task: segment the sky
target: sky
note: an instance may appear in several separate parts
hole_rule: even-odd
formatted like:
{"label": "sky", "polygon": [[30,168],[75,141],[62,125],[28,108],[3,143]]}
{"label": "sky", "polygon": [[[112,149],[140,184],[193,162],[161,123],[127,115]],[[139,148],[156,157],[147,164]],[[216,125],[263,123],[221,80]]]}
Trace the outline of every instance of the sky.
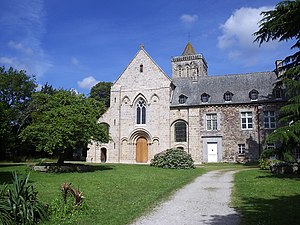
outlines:
{"label": "sky", "polygon": [[55,88],[75,89],[80,93],[88,95],[92,86],[101,81],[108,81],[113,82],[119,77],[143,44],[145,49],[166,74],[171,78],[171,56],[180,56],[189,40],[197,53],[203,54],[208,64],[208,74],[213,75],[238,74],[252,72],[270,71],[274,70],[275,60],[282,59],[291,54],[290,42],[280,43],[276,41],[264,44],[260,46],[252,41],[256,38],[252,34],[259,29],[258,23],[262,17],[261,12],[273,9],[279,1],[269,0],[142,0],[129,0],[125,1],[115,0],[12,0],[0,0],[1,11],[0,18],[0,66],[7,68],[12,67],[18,70],[25,70],[28,75],[34,75],[39,88],[47,82]]}

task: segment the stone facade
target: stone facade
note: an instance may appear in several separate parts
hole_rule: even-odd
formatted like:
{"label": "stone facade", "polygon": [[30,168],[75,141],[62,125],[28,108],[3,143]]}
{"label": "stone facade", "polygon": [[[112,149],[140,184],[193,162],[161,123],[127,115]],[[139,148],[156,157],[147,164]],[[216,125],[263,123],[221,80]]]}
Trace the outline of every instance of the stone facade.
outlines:
{"label": "stone facade", "polygon": [[257,160],[262,149],[266,146],[265,136],[276,127],[275,118],[282,100],[282,90],[274,90],[273,85],[276,80],[276,74],[271,72],[212,77],[207,74],[207,64],[202,54],[197,54],[189,42],[182,55],[172,58],[172,80],[167,76],[142,47],[124,71],[111,88],[111,106],[103,116],[99,119],[99,123],[104,123],[108,126],[111,139],[108,143],[92,143],[88,148],[86,162],[148,163],[158,153],[169,148],[181,148],[190,153],[196,163],[211,162],[240,162]]}

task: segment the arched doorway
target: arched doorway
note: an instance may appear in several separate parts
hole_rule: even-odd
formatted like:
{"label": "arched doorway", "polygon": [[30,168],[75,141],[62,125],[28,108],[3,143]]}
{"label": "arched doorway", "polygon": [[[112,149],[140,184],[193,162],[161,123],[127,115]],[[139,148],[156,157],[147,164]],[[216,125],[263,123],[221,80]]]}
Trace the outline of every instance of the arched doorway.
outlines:
{"label": "arched doorway", "polygon": [[146,163],[148,160],[148,146],[146,138],[142,137],[141,137],[137,139],[136,146],[136,162],[141,163]]}
{"label": "arched doorway", "polygon": [[100,155],[101,162],[106,162],[107,158],[107,149],[105,148],[101,148],[101,157]]}

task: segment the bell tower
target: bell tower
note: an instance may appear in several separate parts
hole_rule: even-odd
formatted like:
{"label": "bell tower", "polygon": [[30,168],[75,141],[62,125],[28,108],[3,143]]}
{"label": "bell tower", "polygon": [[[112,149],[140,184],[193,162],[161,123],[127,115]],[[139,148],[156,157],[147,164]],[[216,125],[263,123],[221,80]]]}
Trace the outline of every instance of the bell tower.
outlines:
{"label": "bell tower", "polygon": [[197,81],[200,76],[208,76],[207,67],[208,69],[207,64],[205,59],[202,54],[197,54],[194,49],[190,42],[188,42],[181,56],[178,56],[172,57],[171,64],[172,62],[172,79],[179,78],[188,78],[194,80],[192,81]]}

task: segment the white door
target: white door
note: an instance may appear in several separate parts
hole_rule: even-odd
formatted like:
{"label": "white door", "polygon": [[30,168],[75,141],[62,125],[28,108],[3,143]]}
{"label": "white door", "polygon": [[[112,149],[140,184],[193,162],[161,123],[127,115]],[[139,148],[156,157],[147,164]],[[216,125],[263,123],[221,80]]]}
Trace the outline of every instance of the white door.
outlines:
{"label": "white door", "polygon": [[208,162],[218,162],[217,146],[217,143],[211,142],[213,143],[208,142],[210,143],[207,143],[208,157]]}

